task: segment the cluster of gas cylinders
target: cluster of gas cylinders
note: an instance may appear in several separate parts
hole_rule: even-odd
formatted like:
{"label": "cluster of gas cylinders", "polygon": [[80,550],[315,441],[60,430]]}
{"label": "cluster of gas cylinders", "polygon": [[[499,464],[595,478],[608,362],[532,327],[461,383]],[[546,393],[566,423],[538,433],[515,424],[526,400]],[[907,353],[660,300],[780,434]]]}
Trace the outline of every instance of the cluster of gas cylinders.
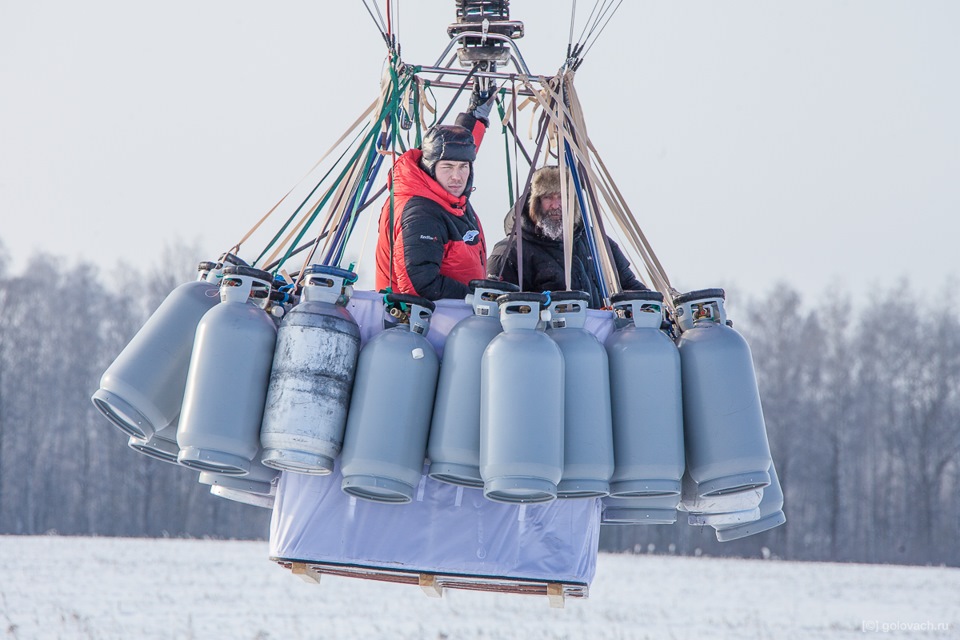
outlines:
{"label": "cluster of gas cylinders", "polygon": [[414,295],[384,295],[383,329],[361,345],[360,327],[348,309],[355,274],[335,267],[311,266],[305,270],[298,298],[279,295],[272,275],[226,255],[215,263],[201,263],[199,278],[174,290],[103,375],[93,404],[128,436],[131,448],[195,470],[216,495],[270,508],[280,472],[320,475],[342,473],[341,490],[360,499],[401,505],[412,500],[425,468],[435,481],[481,489],[485,498],[502,503],[544,503],[557,499],[603,498],[602,524],[670,524],[687,511],[689,524],[714,526],[719,540],[733,540],[784,523],[783,498],[771,459],[749,346],[726,319],[723,289],[698,290],[675,297],[673,322],[668,323],[662,293],[630,290],[612,297],[614,327],[603,343],[586,327],[589,295],[575,291],[529,293],[501,281],[473,280],[467,302],[474,312],[455,323],[443,343],[442,360],[427,338],[436,304]]}

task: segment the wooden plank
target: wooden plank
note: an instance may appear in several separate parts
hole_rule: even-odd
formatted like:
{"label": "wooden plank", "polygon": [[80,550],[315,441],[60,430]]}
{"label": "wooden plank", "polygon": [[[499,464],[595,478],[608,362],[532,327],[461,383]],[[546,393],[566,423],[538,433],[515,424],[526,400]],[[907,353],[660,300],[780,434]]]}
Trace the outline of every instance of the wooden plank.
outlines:
{"label": "wooden plank", "polygon": [[564,590],[564,585],[560,583],[549,583],[547,586],[547,594],[551,608],[564,608],[565,595]]}
{"label": "wooden plank", "polygon": [[438,582],[436,574],[427,574],[421,573],[419,576],[419,586],[428,597],[442,598],[443,593],[443,586]]}
{"label": "wooden plank", "polygon": [[315,570],[313,566],[302,562],[294,562],[290,564],[290,568],[293,574],[298,576],[308,583],[316,584],[320,584],[320,573]]}
{"label": "wooden plank", "polygon": [[282,566],[290,568],[293,573],[310,582],[317,583],[322,574],[404,584],[417,585],[430,597],[442,597],[444,588],[524,595],[547,596],[552,607],[563,607],[567,598],[586,598],[589,594],[589,585],[581,583],[550,582],[545,580],[506,577],[435,573],[423,573],[416,570],[355,565],[350,565],[271,558]]}

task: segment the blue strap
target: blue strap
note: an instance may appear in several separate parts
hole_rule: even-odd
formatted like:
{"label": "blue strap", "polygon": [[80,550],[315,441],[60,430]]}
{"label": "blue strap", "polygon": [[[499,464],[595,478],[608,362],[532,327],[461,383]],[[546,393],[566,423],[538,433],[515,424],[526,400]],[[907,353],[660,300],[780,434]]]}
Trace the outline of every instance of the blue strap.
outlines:
{"label": "blue strap", "polygon": [[597,277],[601,292],[601,298],[607,298],[608,294],[606,284],[603,276],[596,245],[592,232],[593,226],[591,218],[584,199],[578,173],[576,167],[569,143],[565,142],[565,153],[568,165],[570,166],[577,198],[580,207],[583,214],[586,235],[589,248],[592,256]]}

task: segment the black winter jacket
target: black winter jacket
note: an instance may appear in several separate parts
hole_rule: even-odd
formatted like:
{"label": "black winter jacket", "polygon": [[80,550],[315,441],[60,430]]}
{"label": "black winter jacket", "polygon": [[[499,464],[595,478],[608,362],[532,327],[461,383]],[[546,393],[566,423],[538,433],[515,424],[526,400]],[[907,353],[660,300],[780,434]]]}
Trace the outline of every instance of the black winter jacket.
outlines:
{"label": "black winter jacket", "polygon": [[[529,215],[530,200],[528,196],[524,204],[521,222],[523,245],[523,271],[524,281],[521,288],[526,291],[552,291],[565,289],[563,246],[562,240],[552,240],[539,234]],[[591,297],[590,308],[601,308],[603,304],[597,269],[589,248],[586,232],[582,226],[575,230],[571,270],[571,289],[588,292]],[[507,237],[496,244],[487,264],[488,277],[518,284],[517,247],[512,234],[514,230],[514,217],[512,209],[505,218],[504,227]],[[647,288],[632,272],[629,262],[617,244],[608,238],[612,255],[619,277],[622,290],[642,290]]]}

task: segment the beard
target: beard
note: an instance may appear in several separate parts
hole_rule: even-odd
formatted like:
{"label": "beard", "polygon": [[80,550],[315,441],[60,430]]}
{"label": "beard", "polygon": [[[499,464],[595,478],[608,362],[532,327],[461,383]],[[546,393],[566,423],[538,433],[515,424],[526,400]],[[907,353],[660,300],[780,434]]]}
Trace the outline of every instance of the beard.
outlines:
{"label": "beard", "polygon": [[[539,233],[543,236],[554,241],[558,241],[562,239],[563,235],[562,210],[558,208],[540,212],[536,226]],[[582,224],[578,214],[574,220],[574,229],[578,229]]]}
{"label": "beard", "polygon": [[549,218],[545,217],[540,219],[536,225],[539,233],[543,236],[551,240],[556,241],[561,240],[563,235],[562,220],[559,218]]}

